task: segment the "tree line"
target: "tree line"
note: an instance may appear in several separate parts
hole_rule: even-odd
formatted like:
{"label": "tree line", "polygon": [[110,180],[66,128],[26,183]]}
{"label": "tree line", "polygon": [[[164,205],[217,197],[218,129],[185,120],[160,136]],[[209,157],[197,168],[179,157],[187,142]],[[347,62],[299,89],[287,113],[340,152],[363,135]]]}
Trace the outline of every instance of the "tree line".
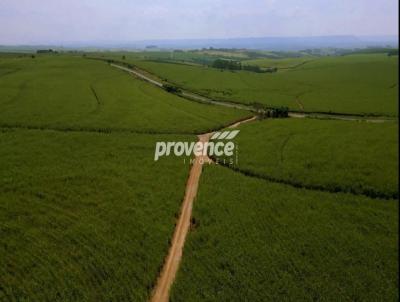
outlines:
{"label": "tree line", "polygon": [[219,69],[234,70],[244,70],[252,72],[263,73],[268,73],[277,72],[277,68],[276,67],[272,68],[265,68],[263,69],[256,65],[244,65],[239,61],[224,59],[216,59],[211,65],[211,67]]}

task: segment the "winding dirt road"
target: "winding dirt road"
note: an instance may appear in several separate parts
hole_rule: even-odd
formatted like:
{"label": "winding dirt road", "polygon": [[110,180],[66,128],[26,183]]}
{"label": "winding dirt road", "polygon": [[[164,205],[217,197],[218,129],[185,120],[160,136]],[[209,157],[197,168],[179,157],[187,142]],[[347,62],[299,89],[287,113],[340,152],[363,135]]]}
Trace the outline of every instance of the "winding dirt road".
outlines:
{"label": "winding dirt road", "polygon": [[[210,163],[211,161],[207,155],[201,155],[196,157],[190,171],[188,180],[187,181],[184,199],[181,208],[181,212],[176,225],[168,254],[163,267],[152,294],[151,302],[168,302],[170,289],[175,279],[182,256],[183,249],[186,238],[190,228],[193,204],[197,194],[199,182],[202,171],[203,163]],[[199,141],[204,143],[209,141],[214,132],[198,135]],[[254,121],[256,117],[237,122],[227,127],[229,128],[234,128],[243,123]]]}

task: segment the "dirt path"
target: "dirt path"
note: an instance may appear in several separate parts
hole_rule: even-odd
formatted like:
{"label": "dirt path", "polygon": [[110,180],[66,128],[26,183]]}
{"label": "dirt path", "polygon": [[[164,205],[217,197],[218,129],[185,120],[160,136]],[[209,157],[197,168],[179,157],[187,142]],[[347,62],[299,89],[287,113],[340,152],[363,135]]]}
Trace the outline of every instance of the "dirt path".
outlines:
{"label": "dirt path", "polygon": [[[193,203],[196,197],[200,178],[202,171],[203,163],[207,163],[211,160],[206,156],[201,155],[196,157],[190,171],[186,185],[185,196],[181,208],[181,212],[176,225],[168,254],[163,267],[152,294],[151,302],[168,302],[170,289],[175,279],[182,256],[183,249],[186,238],[190,228]],[[199,135],[198,137],[200,142],[207,143],[214,132]],[[227,127],[230,128],[234,128],[243,123],[250,122],[257,118],[253,117],[233,124]]]}
{"label": "dirt path", "polygon": [[181,96],[192,100],[199,101],[204,103],[217,105],[232,108],[240,109],[250,111],[255,111],[249,106],[242,104],[225,101],[224,102],[212,100],[212,99],[193,93],[185,91],[181,91]]}
{"label": "dirt path", "polygon": [[257,116],[254,116],[250,118],[242,121],[240,121],[230,125],[230,126],[227,127],[229,128],[235,128],[244,123],[247,123],[253,121],[257,119]]}
{"label": "dirt path", "polygon": [[[181,213],[176,226],[170,248],[162,270],[153,293],[151,300],[153,302],[168,302],[169,298],[169,291],[174,280],[181,260],[184,243],[189,229],[193,203],[197,193],[198,185],[202,169],[201,159],[206,160],[203,156],[198,156],[192,166],[186,185],[186,189],[184,198],[181,209]],[[210,136],[210,134],[199,135],[199,141],[207,142]]]}
{"label": "dirt path", "polygon": [[159,87],[163,87],[163,85],[162,83],[150,78],[143,74],[139,72],[132,69],[127,68],[116,64],[109,64],[112,66],[127,72],[135,75],[140,78],[153,84]]}

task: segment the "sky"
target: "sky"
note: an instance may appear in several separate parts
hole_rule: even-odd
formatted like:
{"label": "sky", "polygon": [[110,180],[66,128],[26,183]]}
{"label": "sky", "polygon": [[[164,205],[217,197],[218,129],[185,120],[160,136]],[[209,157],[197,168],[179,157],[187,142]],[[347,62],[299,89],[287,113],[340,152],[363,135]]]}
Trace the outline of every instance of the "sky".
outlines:
{"label": "sky", "polygon": [[26,44],[51,44],[95,42],[129,42],[139,40],[201,38],[226,38],[249,37],[294,36],[349,35],[398,35],[398,0],[162,0],[148,1],[124,0],[0,0],[0,44],[7,45]]}

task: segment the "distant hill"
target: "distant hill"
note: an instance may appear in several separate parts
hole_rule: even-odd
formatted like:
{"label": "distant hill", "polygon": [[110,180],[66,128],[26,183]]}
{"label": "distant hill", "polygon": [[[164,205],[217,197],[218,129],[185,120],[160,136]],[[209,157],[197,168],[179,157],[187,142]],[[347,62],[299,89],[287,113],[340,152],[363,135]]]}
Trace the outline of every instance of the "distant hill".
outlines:
{"label": "distant hill", "polygon": [[[171,40],[162,40],[140,41],[132,43],[131,45],[141,49],[150,44],[156,45],[160,48],[207,48],[211,47],[218,48],[242,48],[253,49],[276,50],[298,50],[310,48],[326,48],[330,47],[339,48],[353,48],[376,47],[389,46],[394,47],[398,46],[398,36],[378,36],[380,37],[369,36],[360,37],[342,35],[344,36],[326,36],[304,37],[270,37],[248,38],[220,39],[193,39]],[[129,44],[124,45],[129,47]]]}
{"label": "distant hill", "polygon": [[[378,47],[398,47],[398,36],[363,36],[342,35],[338,36],[320,36],[298,37],[267,37],[245,38],[207,39],[175,39],[153,40],[147,40],[127,42],[94,41],[64,43],[57,48],[61,48],[104,49],[178,49],[223,48],[253,49],[260,50],[283,51],[296,51],[305,49],[322,48],[346,48],[351,49],[355,48]],[[0,50],[9,49],[11,46],[3,47],[0,46]],[[35,46],[24,46],[23,48],[28,49],[35,48]],[[43,45],[39,47],[47,47]],[[48,44],[50,46],[55,44]]]}

